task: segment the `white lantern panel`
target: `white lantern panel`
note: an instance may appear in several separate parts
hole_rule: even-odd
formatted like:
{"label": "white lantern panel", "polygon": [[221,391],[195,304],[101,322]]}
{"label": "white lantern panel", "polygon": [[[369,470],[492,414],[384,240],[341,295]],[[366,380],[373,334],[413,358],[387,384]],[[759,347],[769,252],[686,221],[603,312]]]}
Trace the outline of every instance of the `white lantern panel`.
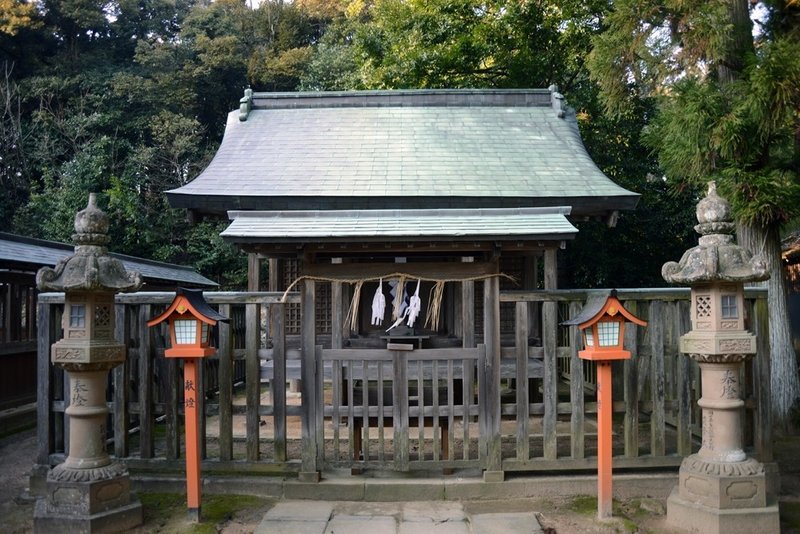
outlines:
{"label": "white lantern panel", "polygon": [[196,343],[197,320],[191,319],[183,319],[181,320],[175,320],[174,324],[176,340],[176,344],[192,344]]}
{"label": "white lantern panel", "polygon": [[588,328],[584,330],[586,342],[587,347],[593,347],[595,342],[594,341],[594,337],[593,332],[591,328]]}
{"label": "white lantern panel", "polygon": [[209,335],[210,325],[207,323],[203,322],[202,324],[201,335],[201,339],[203,343],[208,343],[209,339]]}
{"label": "white lantern panel", "polygon": [[619,345],[618,344],[620,329],[620,323],[616,321],[612,321],[608,322],[600,322],[597,324],[598,330],[598,343],[600,347],[606,347]]}

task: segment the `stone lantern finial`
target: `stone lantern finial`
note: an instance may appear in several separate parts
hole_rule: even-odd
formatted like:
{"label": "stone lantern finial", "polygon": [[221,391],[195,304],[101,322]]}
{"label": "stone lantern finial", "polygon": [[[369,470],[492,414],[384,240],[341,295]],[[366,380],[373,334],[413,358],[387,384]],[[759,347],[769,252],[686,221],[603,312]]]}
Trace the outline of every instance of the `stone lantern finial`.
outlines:
{"label": "stone lantern finial", "polygon": [[96,206],[96,193],[90,193],[87,206],[76,214],[74,224],[75,233],[72,238],[76,245],[88,245],[103,246],[110,242],[110,237],[108,236],[109,224],[107,215]]}
{"label": "stone lantern finial", "polygon": [[90,193],[87,207],[75,216],[75,232],[72,236],[75,245],[75,253],[59,261],[54,268],[44,267],[37,272],[37,286],[40,291],[53,291],[58,292],[87,290],[98,291],[127,292],[138,290],[143,285],[140,273],[133,271],[126,271],[123,263],[118,259],[108,255],[106,245],[111,241],[108,234],[109,224],[107,215],[97,207],[95,193]]}
{"label": "stone lantern finial", "polygon": [[686,251],[680,261],[665,263],[662,268],[662,276],[667,282],[685,285],[722,281],[735,282],[747,282],[762,281],[770,278],[765,259],[759,255],[754,256],[746,249],[736,244],[734,237],[735,227],[729,202],[717,195],[715,182],[711,181],[709,185],[707,196],[698,203],[696,212],[698,223],[694,229],[701,235],[698,245]]}

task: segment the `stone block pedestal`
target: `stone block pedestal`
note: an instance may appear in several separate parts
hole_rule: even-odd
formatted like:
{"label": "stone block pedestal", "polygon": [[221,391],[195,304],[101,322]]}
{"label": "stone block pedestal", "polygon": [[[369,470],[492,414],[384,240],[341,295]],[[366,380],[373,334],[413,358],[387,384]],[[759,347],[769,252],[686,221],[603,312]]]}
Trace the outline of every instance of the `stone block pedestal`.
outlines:
{"label": "stone block pedestal", "polygon": [[[46,493],[46,498],[38,500],[34,512],[34,532],[90,533],[121,532],[135,527],[141,524],[143,520],[141,503],[130,491],[130,481],[126,471],[121,470],[118,474],[99,480],[64,480],[65,476],[55,479],[52,475],[48,477]],[[55,471],[56,475],[64,471],[57,467]]]}
{"label": "stone block pedestal", "polygon": [[684,460],[680,470],[679,483],[668,499],[667,520],[670,525],[692,532],[730,534],[761,532],[779,532],[779,515],[777,502],[768,500],[766,472],[762,464],[751,458],[738,462],[709,461],[697,455],[691,455]]}
{"label": "stone block pedestal", "polygon": [[668,499],[667,512],[667,522],[671,526],[703,534],[751,534],[757,532],[780,532],[778,503],[756,508],[735,508],[721,509],[708,506],[682,498],[677,486]]}

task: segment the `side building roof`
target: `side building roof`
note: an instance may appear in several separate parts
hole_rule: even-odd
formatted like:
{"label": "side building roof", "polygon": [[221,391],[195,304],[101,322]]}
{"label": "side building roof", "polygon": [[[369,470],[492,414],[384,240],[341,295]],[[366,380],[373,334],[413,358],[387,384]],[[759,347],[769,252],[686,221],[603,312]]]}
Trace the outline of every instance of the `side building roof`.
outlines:
{"label": "side building roof", "polygon": [[[0,231],[0,269],[35,272],[41,266],[53,266],[62,259],[74,253],[74,246],[62,243],[26,237]],[[217,283],[201,275],[189,267],[113,253],[109,254],[121,260],[126,269],[140,272],[145,282],[145,286],[163,286],[186,285],[199,288],[217,288]]]}
{"label": "side building roof", "polygon": [[602,173],[585,150],[574,115],[554,89],[524,90],[421,90],[315,93],[257,93],[244,97],[241,110],[230,112],[221,146],[209,166],[189,184],[166,193],[173,206],[201,212],[223,214],[229,210],[262,210],[453,209],[571,206],[573,216],[606,215],[616,210],[635,208],[639,195],[620,187]]}

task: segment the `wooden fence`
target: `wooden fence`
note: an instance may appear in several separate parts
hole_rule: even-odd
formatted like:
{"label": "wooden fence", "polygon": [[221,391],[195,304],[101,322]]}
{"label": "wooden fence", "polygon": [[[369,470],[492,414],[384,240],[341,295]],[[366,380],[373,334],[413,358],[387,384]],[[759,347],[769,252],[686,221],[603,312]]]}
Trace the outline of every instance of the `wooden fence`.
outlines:
{"label": "wooden fence", "polygon": [[[333,468],[433,471],[467,468],[500,471],[595,470],[596,412],[590,365],[578,358],[579,333],[558,323],[578,313],[588,291],[512,291],[500,293],[500,301],[515,307],[514,343],[492,356],[483,345],[462,349],[333,349],[318,346],[313,357],[301,358],[297,340],[285,333],[286,304],[298,304],[300,297],[292,293],[284,304],[277,293],[205,293],[206,299],[235,321],[217,331],[218,354],[203,365],[201,377],[206,395],[200,397],[203,470],[209,473],[292,473]],[[699,371],[692,361],[678,353],[678,338],[689,329],[688,290],[677,289],[619,290],[619,296],[629,310],[650,322],[647,328],[626,328],[626,345],[633,359],[614,364],[614,461],[617,468],[643,469],[678,466],[682,458],[699,448]],[[133,470],[181,471],[182,407],[179,361],[162,358],[165,330],[148,329],[145,322],[172,300],[172,293],[142,293],[117,296],[116,337],[128,347],[128,361],[111,372],[108,402],[110,410],[109,450]],[[49,346],[58,339],[63,294],[41,294],[38,301],[39,389],[38,464],[51,465],[63,460],[68,434],[64,412],[69,402],[64,372],[49,363]],[[750,329],[759,335],[759,354],[744,366],[745,401],[745,444],[762,462],[771,460],[769,417],[761,417],[761,407],[769,407],[769,363],[765,290],[746,292]],[[302,394],[288,391],[287,379],[304,377]],[[541,346],[530,346],[529,327],[541,332]]]}

